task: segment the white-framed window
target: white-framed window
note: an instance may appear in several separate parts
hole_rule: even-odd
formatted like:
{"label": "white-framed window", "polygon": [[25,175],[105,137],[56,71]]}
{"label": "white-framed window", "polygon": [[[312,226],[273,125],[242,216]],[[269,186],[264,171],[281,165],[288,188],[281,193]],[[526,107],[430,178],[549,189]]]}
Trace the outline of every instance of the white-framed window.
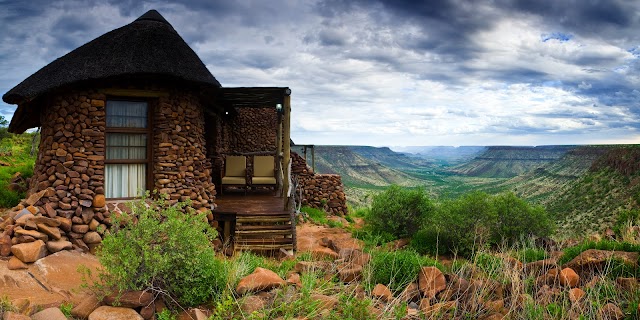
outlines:
{"label": "white-framed window", "polygon": [[106,129],[105,138],[106,142],[105,151],[105,197],[112,199],[122,199],[138,197],[146,190],[149,183],[150,159],[150,149],[151,141],[149,118],[149,103],[145,101],[114,100],[107,100],[106,107]]}

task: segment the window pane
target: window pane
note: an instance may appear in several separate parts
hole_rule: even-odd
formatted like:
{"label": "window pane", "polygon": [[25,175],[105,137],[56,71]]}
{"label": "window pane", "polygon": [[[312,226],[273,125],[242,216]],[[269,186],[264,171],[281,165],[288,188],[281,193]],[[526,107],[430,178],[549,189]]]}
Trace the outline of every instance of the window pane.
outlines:
{"label": "window pane", "polygon": [[105,194],[106,198],[115,198],[136,197],[141,196],[146,188],[146,164],[105,164]]}
{"label": "window pane", "polygon": [[131,101],[126,101],[108,100],[106,106],[106,127],[113,127],[142,128],[147,128],[147,114],[148,107],[147,102]]}
{"label": "window pane", "polygon": [[106,133],[106,159],[139,159],[143,160],[147,158],[147,134],[135,134],[113,133]]}

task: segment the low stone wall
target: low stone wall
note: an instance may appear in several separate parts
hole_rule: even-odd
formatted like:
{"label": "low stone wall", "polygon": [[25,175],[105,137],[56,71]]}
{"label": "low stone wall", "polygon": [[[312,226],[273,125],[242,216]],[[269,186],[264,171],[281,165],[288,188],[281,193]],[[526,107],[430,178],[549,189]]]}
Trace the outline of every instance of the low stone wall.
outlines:
{"label": "low stone wall", "polygon": [[346,197],[340,175],[334,174],[316,174],[306,163],[305,159],[296,153],[291,152],[292,164],[292,173],[298,181],[298,188],[297,192],[302,192],[302,204],[314,208],[321,209],[331,214],[338,215],[343,215],[347,214]]}

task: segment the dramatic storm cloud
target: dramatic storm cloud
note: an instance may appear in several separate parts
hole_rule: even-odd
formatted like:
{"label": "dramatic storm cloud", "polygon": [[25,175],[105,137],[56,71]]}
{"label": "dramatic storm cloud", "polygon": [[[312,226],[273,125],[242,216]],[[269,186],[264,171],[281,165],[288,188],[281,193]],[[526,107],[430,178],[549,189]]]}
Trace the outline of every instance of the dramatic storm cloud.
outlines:
{"label": "dramatic storm cloud", "polygon": [[[293,138],[296,143],[390,145],[527,145],[605,143],[640,143],[640,1],[498,0],[493,1],[333,0],[302,1],[288,0],[239,0],[140,1],[128,0],[92,1],[10,1],[0,0],[0,92],[4,93],[44,65],[100,35],[130,22],[151,8],[160,11],[196,52],[223,86],[289,86],[292,90]],[[16,106],[0,103],[0,114],[10,119]]]}

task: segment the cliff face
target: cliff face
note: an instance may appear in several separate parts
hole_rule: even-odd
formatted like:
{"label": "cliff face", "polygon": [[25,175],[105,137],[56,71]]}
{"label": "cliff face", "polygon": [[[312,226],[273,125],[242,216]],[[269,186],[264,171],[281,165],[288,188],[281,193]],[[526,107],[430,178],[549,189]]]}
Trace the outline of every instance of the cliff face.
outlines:
{"label": "cliff face", "polygon": [[494,146],[486,148],[487,150],[470,161],[454,168],[452,172],[463,175],[474,177],[509,178],[543,167],[560,159],[575,146],[550,146],[528,147],[516,147]]}
{"label": "cliff face", "polygon": [[349,185],[366,186],[387,186],[391,184],[396,184],[404,186],[415,186],[419,184],[419,180],[393,167],[409,167],[414,166],[408,157],[404,155],[396,153],[387,148],[381,148],[354,146],[316,146],[315,154],[316,160],[316,171],[320,173],[332,173],[341,175],[344,183]]}

